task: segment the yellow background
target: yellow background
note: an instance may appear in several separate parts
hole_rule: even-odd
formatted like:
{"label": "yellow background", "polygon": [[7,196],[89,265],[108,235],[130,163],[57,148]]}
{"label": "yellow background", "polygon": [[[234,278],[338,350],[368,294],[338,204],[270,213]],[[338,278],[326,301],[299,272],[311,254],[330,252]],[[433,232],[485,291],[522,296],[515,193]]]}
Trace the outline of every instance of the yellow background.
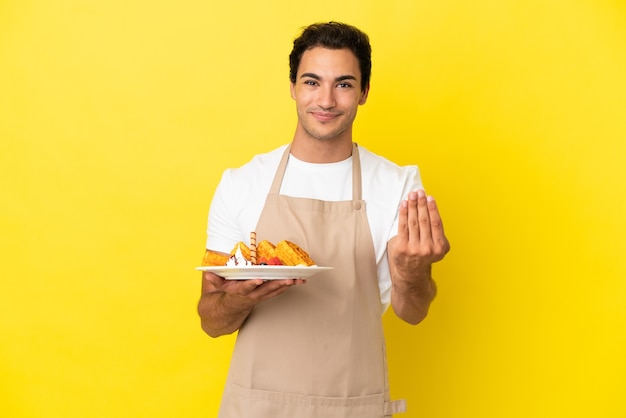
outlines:
{"label": "yellow background", "polygon": [[186,1],[6,0],[0,2],[0,280],[0,415],[8,417],[215,417],[234,338],[210,339],[201,332],[195,310],[201,277],[193,270],[202,256],[208,206],[221,172],[290,140],[295,126],[295,107],[289,96],[287,55],[300,27],[318,20],[343,20],[363,28],[372,37],[374,68],[369,102],[361,108],[355,134],[357,142],[402,164],[419,164],[428,191],[438,199],[452,247],[449,257],[435,268],[440,293],[426,321],[415,328],[401,323],[392,315],[385,315],[393,396],[409,399],[408,417],[594,417],[626,417],[626,221],[626,4],[620,0],[477,0],[407,1],[229,2]]}

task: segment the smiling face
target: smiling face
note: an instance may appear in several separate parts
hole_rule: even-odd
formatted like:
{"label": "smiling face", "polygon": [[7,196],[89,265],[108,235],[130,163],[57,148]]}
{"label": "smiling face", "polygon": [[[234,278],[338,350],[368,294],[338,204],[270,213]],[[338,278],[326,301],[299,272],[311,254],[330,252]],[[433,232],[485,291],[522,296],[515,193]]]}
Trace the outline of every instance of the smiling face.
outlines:
{"label": "smiling face", "polygon": [[369,86],[365,91],[361,91],[361,75],[358,61],[354,54],[348,49],[329,49],[321,47],[315,47],[304,52],[299,65],[295,82],[291,84],[291,94],[296,103],[298,122],[294,141],[308,141],[313,140],[327,141],[352,142],[352,125],[357,113],[358,106],[366,102]]}

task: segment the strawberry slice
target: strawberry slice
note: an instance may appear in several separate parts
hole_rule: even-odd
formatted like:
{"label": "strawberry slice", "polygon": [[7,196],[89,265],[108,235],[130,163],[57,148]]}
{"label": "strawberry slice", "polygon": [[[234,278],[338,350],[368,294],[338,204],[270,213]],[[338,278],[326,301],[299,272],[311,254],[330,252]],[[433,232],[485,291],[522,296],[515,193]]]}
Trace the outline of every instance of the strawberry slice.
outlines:
{"label": "strawberry slice", "polygon": [[271,257],[267,262],[268,265],[283,265],[283,264],[279,258],[277,257]]}

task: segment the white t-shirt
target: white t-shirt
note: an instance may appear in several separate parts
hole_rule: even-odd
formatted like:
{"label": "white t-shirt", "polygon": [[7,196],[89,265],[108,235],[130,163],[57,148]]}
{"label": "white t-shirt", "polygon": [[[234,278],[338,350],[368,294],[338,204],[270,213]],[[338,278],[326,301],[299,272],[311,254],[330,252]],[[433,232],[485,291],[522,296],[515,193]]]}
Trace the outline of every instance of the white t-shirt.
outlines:
{"label": "white t-shirt", "polygon": [[[268,193],[286,146],[286,144],[268,153],[256,155],[251,161],[239,168],[225,170],[215,192],[209,213],[206,248],[222,252],[229,253],[238,241],[248,242],[250,232],[255,230]],[[383,313],[390,304],[391,282],[387,257],[387,241],[397,234],[398,210],[402,199],[406,199],[409,192],[423,188],[417,166],[399,166],[359,146],[362,176],[362,196],[366,203],[367,216],[374,245]],[[352,200],[352,157],[337,163],[319,164],[303,162],[290,155],[279,194],[295,197],[334,201]]]}

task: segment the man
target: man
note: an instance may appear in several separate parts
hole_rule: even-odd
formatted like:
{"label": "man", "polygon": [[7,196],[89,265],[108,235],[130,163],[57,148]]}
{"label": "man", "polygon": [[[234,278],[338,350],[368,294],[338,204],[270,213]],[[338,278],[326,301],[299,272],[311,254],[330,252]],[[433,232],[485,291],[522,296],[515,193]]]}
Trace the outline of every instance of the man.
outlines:
{"label": "man", "polygon": [[404,410],[403,402],[390,402],[381,316],[390,303],[399,318],[416,325],[426,316],[437,289],[431,275],[431,265],[445,256],[449,249],[435,201],[424,193],[416,166],[400,167],[354,144],[351,131],[358,107],[368,99],[372,52],[367,35],[350,25],[333,22],[311,25],[296,39],[290,57],[291,96],[295,100],[298,119],[292,143],[257,157],[239,169],[226,170],[216,191],[209,215],[207,249],[228,253],[236,242],[248,240],[250,231],[256,231],[257,237],[275,242],[286,239],[301,245],[318,265],[335,267],[308,279],[230,281],[204,271],[198,311],[204,331],[214,337],[239,331],[220,411],[220,417],[300,418],[325,417],[357,418],[384,417]]}

